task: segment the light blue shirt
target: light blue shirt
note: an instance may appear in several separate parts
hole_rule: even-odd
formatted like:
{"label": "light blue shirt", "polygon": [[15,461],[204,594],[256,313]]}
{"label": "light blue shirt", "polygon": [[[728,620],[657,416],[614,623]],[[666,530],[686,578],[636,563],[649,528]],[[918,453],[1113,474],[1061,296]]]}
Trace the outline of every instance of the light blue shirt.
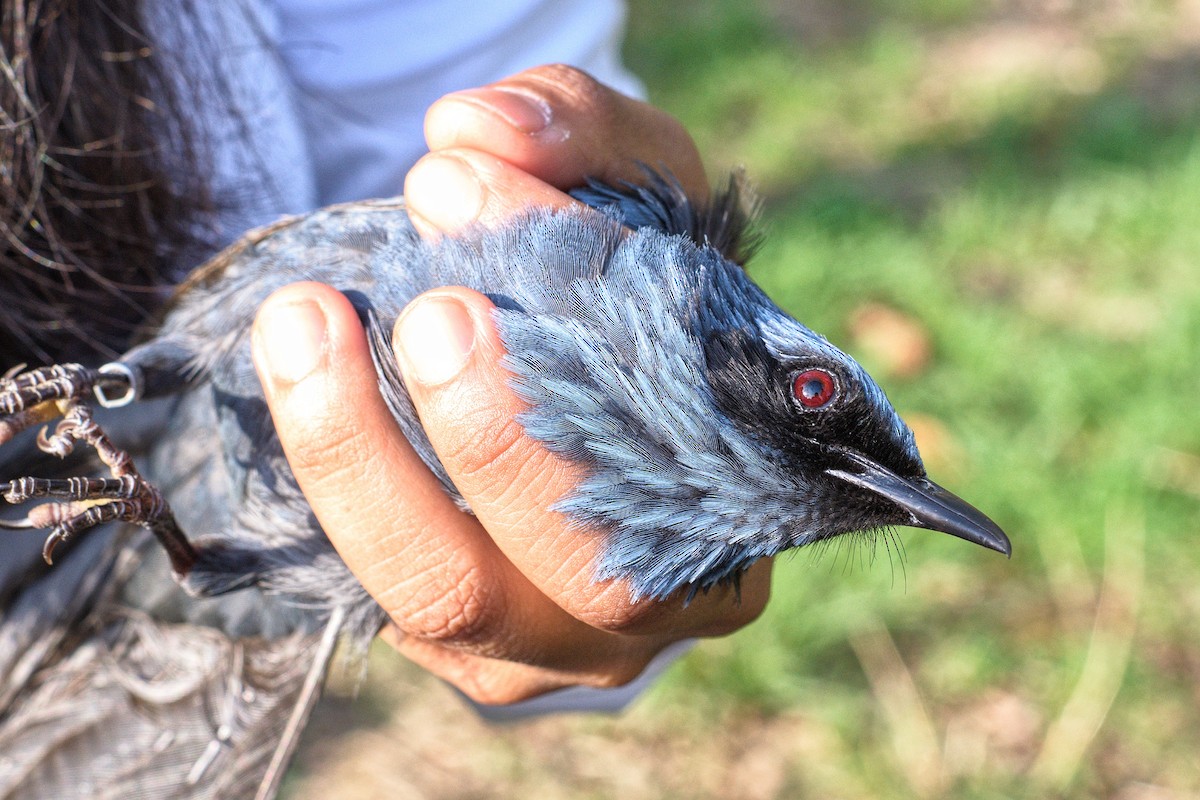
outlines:
{"label": "light blue shirt", "polygon": [[202,158],[216,166],[210,181],[221,209],[215,239],[222,244],[283,214],[304,212],[331,203],[399,194],[409,167],[426,152],[422,122],[428,106],[448,92],[483,85],[538,64],[561,62],[578,67],[627,94],[642,96],[642,86],[619,62],[625,7],[618,0],[242,0],[209,5],[205,19],[171,13],[172,3],[148,3],[154,29],[167,57],[177,59],[178,93],[195,110],[209,147]]}

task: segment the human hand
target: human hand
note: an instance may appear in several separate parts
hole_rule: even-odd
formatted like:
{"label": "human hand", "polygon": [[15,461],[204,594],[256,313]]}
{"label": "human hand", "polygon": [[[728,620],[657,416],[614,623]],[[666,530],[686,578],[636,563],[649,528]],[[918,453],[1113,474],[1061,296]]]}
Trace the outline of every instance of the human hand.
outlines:
{"label": "human hand", "polygon": [[[431,443],[476,517],[458,511],[400,433],[376,388],[376,376],[358,318],[343,295],[326,286],[308,283],[285,287],[264,304],[255,326],[255,359],[280,438],[302,489],[339,554],[392,620],[382,635],[400,651],[482,703],[508,703],[568,685],[613,686],[633,680],[660,649],[681,638],[725,634],[757,617],[769,597],[770,563],[761,561],[743,577],[740,600],[728,586],[698,596],[685,607],[682,597],[631,603],[628,585],[593,579],[602,534],[574,527],[550,506],[577,484],[579,469],[528,438],[515,418],[523,406],[509,389],[499,358],[503,351],[486,297],[464,288],[439,288],[412,301],[395,326],[394,341],[402,373]],[[425,237],[451,234],[474,221],[495,226],[528,206],[562,206],[575,202],[561,191],[590,177],[639,179],[635,161],[667,165],[694,198],[707,196],[707,182],[695,147],[678,122],[654,108],[615,93],[574,69],[553,66],[537,68],[484,88],[449,95],[430,107],[425,132],[431,152],[410,171],[405,191],[411,219]],[[363,496],[360,486],[378,487],[373,496]]]}

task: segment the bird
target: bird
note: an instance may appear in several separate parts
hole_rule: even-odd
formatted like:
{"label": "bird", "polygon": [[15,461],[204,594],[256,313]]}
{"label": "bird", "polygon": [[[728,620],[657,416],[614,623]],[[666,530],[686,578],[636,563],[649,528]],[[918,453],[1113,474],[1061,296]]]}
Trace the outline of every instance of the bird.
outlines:
{"label": "bird", "polygon": [[[65,458],[84,444],[94,475],[21,475],[0,481],[0,494],[12,504],[49,499],[4,527],[35,530],[46,563],[0,585],[0,798],[89,796],[99,786],[109,795],[273,798],[339,640],[365,647],[386,616],[337,556],[290,472],[251,362],[249,332],[257,308],[276,288],[302,279],[329,283],[349,297],[365,326],[381,392],[401,431],[450,497],[470,511],[422,430],[392,352],[390,328],[410,299],[444,284],[474,288],[492,300],[510,386],[526,406],[518,420],[528,435],[579,468],[580,481],[556,508],[600,540],[593,580],[626,582],[633,600],[695,594],[732,582],[758,559],[846,534],[908,526],[937,530],[1010,556],[1012,544],[996,522],[928,478],[911,432],[875,381],[853,358],[779,308],[751,279],[744,266],[754,249],[751,203],[738,175],[704,203],[691,201],[669,172],[644,167],[642,182],[590,182],[572,193],[581,203],[563,210],[532,209],[499,227],[476,227],[431,244],[416,234],[400,197],[349,203],[282,220],[250,233],[189,275],[138,345],[99,368],[72,363],[9,371],[0,381],[0,444],[29,435],[46,422],[35,443],[42,453]],[[167,420],[136,453],[107,434],[102,414],[129,414],[154,403],[167,405]]]}

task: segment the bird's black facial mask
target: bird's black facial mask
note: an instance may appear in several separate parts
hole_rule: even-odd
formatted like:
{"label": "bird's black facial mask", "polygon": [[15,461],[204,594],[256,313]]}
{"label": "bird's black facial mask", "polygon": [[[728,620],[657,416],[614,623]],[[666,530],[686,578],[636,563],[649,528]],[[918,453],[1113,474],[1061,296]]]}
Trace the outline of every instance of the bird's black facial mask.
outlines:
{"label": "bird's black facial mask", "polygon": [[828,516],[824,525],[808,525],[795,540],[798,545],[848,532],[898,525],[921,527],[944,532],[1009,555],[1012,545],[995,523],[961,499],[929,480],[911,434],[873,380],[853,361],[807,329],[783,317],[771,316],[756,325],[716,332],[705,345],[708,375],[718,407],[749,435],[770,446],[798,472],[811,475],[810,493],[824,504],[839,507],[839,513]]}
{"label": "bird's black facial mask", "polygon": [[794,462],[797,469],[829,468],[842,463],[840,453],[843,448],[872,453],[891,470],[901,474],[924,475],[924,469],[906,427],[901,427],[888,406],[882,407],[862,383],[861,377],[824,354],[827,347],[794,347],[785,355],[774,354],[758,329],[740,328],[716,332],[705,344],[707,375],[717,406],[745,432]]}

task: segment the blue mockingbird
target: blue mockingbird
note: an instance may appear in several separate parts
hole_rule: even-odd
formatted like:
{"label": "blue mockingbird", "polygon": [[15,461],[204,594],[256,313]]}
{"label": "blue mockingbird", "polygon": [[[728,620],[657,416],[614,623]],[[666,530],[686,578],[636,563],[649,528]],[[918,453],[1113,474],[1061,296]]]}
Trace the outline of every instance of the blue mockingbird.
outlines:
{"label": "blue mockingbird", "polygon": [[[519,420],[532,437],[582,468],[583,479],[559,508],[604,540],[595,580],[624,579],[636,597],[687,596],[730,581],[761,557],[850,532],[904,525],[933,528],[1009,555],[1010,541],[990,519],[928,479],[910,432],[875,383],[855,361],[780,310],[749,279],[741,266],[751,246],[737,180],[704,207],[692,204],[671,178],[649,173],[647,186],[594,184],[574,194],[593,208],[532,212],[500,230],[478,230],[432,245],[417,238],[400,199],[353,203],[286,220],[254,232],[191,274],[144,342],[98,370],[71,364],[8,373],[0,383],[0,443],[52,417],[63,418],[36,442],[43,452],[66,457],[83,441],[108,470],[106,477],[20,477],[0,484],[9,503],[51,498],[8,527],[51,528],[42,551],[47,564],[63,545],[63,565],[0,582],[5,619],[0,638],[0,797],[63,796],[89,782],[118,794],[214,797],[272,796],[340,636],[362,645],[381,627],[385,615],[338,559],[295,483],[275,434],[249,354],[248,333],[257,307],[275,288],[300,280],[318,280],[344,290],[364,320],[384,397],[405,435],[451,496],[467,510],[420,427],[390,350],[391,324],[411,298],[438,285],[466,285],[491,297],[513,388],[529,407]],[[166,401],[171,421],[137,452],[110,439],[93,414],[92,397],[102,406]],[[111,520],[134,524],[82,533]]]}

